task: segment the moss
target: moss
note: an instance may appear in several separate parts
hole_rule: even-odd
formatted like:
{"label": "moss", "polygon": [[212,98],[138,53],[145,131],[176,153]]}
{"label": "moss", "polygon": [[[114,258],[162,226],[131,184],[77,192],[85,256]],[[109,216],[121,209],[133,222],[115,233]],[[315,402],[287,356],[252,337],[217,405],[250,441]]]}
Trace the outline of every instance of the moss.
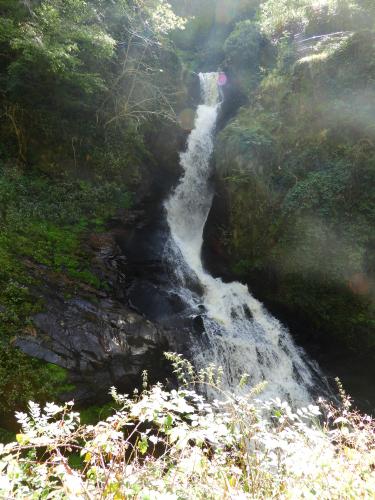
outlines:
{"label": "moss", "polygon": [[0,416],[14,412],[25,408],[29,400],[38,397],[42,403],[51,399],[56,399],[59,394],[66,391],[72,390],[74,386],[69,383],[67,371],[61,368],[29,357],[18,350],[9,346],[5,346],[4,341],[0,349]]}
{"label": "moss", "polygon": [[[268,73],[252,95],[248,105],[240,109],[236,116],[218,136],[217,155],[218,170],[226,187],[230,211],[229,224],[222,237],[230,255],[234,272],[243,280],[250,280],[259,272],[268,285],[261,285],[263,297],[306,319],[311,327],[338,341],[350,351],[375,357],[375,278],[373,229],[375,222],[375,193],[371,186],[375,184],[375,160],[374,131],[370,117],[375,114],[375,94],[371,89],[375,77],[374,50],[375,33],[359,32],[341,42],[323,58],[305,58],[298,61],[291,45],[280,44],[277,64]],[[283,61],[286,53],[294,57],[294,63]]]}
{"label": "moss", "polygon": [[57,280],[68,277],[74,281],[86,283],[97,288],[105,288],[105,284],[90,270],[90,257],[84,249],[83,241],[89,230],[97,231],[104,227],[105,221],[119,208],[123,209],[129,206],[130,198],[122,184],[99,183],[64,178],[57,182],[38,173],[27,175],[16,169],[2,168],[0,172],[0,194],[1,224],[0,241],[0,415],[15,409],[24,408],[29,399],[54,400],[59,393],[71,390],[66,370],[29,357],[12,347],[12,340],[20,334],[35,335],[36,331],[32,323],[32,316],[43,309],[43,303],[33,295],[33,289],[40,284],[42,273],[32,273],[30,269],[44,269],[55,274]]}

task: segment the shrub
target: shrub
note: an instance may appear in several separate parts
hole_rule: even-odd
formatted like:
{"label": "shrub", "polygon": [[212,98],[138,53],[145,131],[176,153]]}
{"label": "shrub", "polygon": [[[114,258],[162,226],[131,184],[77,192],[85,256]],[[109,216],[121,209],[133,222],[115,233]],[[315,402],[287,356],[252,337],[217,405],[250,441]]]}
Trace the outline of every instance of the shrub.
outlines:
{"label": "shrub", "polygon": [[262,44],[264,41],[257,25],[249,20],[238,22],[234,30],[227,39],[224,46],[225,54],[229,62],[238,65],[247,65],[255,66],[259,63],[260,51]]}
{"label": "shrub", "polygon": [[310,0],[267,0],[262,3],[261,7],[260,22],[263,32],[275,40],[279,40],[286,35],[293,35],[301,33],[308,35],[316,35],[341,31],[373,27],[373,21],[374,5],[364,0],[322,0],[314,2]]}
{"label": "shrub", "polygon": [[186,381],[179,389],[168,391],[159,384],[131,398],[119,395],[112,389],[116,408],[111,416],[95,425],[80,425],[79,414],[73,411],[71,402],[61,407],[49,402],[42,411],[39,405],[30,402],[28,414],[18,413],[17,418],[22,427],[16,442],[0,446],[0,494],[7,498],[131,498],[138,499],[161,498],[175,499],[220,498],[369,498],[375,493],[374,452],[374,421],[350,410],[350,401],[344,394],[341,410],[321,402],[321,410],[313,405],[293,412],[288,403],[277,399],[265,403],[256,399],[257,390],[241,396],[220,392],[220,399],[209,400],[192,389],[196,384],[209,386],[211,391],[219,390],[220,371],[211,366],[196,375],[191,365],[176,355],[169,355],[181,380]]}

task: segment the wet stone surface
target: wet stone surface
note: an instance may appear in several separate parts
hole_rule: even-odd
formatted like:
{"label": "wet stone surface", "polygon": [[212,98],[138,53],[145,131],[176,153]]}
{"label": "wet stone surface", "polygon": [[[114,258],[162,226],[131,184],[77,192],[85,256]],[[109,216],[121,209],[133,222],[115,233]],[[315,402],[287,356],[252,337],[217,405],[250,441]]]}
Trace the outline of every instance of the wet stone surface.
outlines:
{"label": "wet stone surface", "polygon": [[141,371],[147,369],[151,379],[160,380],[170,375],[170,370],[164,360],[163,351],[170,349],[177,350],[174,333],[156,326],[141,314],[131,309],[126,300],[127,270],[126,259],[116,243],[118,232],[127,229],[118,227],[114,231],[100,235],[94,234],[89,237],[88,242],[92,258],[92,267],[96,275],[107,284],[107,291],[98,290],[86,284],[76,282],[66,276],[49,271],[31,262],[26,263],[31,273],[40,284],[34,288],[33,292],[43,305],[42,311],[32,318],[35,327],[32,334],[25,334],[16,339],[15,344],[27,354],[68,369],[76,389],[68,396],[82,402],[91,401],[98,402],[101,396],[106,397],[109,387],[114,385],[121,390],[129,391],[139,384]]}

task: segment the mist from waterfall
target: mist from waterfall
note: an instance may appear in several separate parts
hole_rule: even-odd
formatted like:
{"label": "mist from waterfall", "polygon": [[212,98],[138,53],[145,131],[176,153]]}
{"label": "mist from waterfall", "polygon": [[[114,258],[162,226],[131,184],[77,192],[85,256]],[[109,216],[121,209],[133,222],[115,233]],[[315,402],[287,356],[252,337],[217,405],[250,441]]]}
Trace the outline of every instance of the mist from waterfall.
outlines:
{"label": "mist from waterfall", "polygon": [[180,183],[166,204],[167,218],[171,234],[167,257],[173,266],[177,280],[176,293],[195,311],[201,315],[205,332],[203,341],[192,338],[193,361],[199,368],[213,362],[224,369],[224,384],[233,390],[244,373],[249,374],[249,385],[253,386],[263,381],[268,383],[262,397],[266,398],[279,396],[288,399],[296,405],[307,404],[311,399],[310,389],[315,385],[314,368],[306,359],[304,352],[295,345],[288,330],[266,311],[262,304],[251,295],[247,287],[238,282],[226,283],[213,277],[204,270],[201,258],[204,227],[212,204],[213,194],[210,184],[212,169],[213,138],[220,109],[220,96],[217,73],[200,74],[202,102],[198,109],[194,128],[189,137],[186,151],[181,154],[180,162],[184,172]]}

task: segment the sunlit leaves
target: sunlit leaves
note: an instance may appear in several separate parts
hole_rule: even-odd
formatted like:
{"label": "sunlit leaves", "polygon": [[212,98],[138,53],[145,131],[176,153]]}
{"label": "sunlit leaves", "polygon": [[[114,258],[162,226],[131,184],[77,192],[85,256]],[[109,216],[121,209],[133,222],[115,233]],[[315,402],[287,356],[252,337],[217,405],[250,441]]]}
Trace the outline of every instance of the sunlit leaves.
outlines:
{"label": "sunlit leaves", "polygon": [[[342,392],[344,410],[337,410],[334,406],[321,402],[327,420],[323,423],[320,407],[313,405],[294,411],[287,402],[277,398],[267,402],[256,401],[252,392],[243,396],[223,393],[221,401],[209,401],[197,393],[183,389],[167,391],[159,384],[132,398],[121,396],[111,389],[119,408],[108,418],[93,425],[79,425],[78,414],[72,411],[72,405],[47,404],[43,409],[35,403],[30,403],[29,412],[16,415],[23,431],[17,435],[17,442],[0,446],[0,494],[6,498],[155,498],[177,499],[234,498],[248,499],[259,498],[371,498],[375,490],[374,455],[374,421],[370,418],[350,411],[349,398]],[[73,456],[83,457],[75,466]],[[181,357],[174,356],[181,368]]]}
{"label": "sunlit leaves", "polygon": [[45,0],[34,11],[30,20],[20,25],[18,34],[11,42],[12,47],[19,52],[20,56],[15,64],[18,69],[21,64],[35,64],[34,70],[44,64],[46,70],[56,74],[63,78],[74,82],[88,91],[101,85],[98,75],[86,71],[75,79],[75,72],[85,66],[85,60],[90,54],[99,60],[111,57],[114,53],[115,41],[95,20],[96,12],[89,3],[82,0],[70,0],[66,3],[59,0]]}
{"label": "sunlit leaves", "polygon": [[158,0],[153,7],[151,12],[151,16],[152,22],[157,32],[164,34],[166,34],[172,30],[177,29],[184,29],[186,24],[187,20],[183,18],[176,15],[172,9],[170,4],[164,0]]}
{"label": "sunlit leaves", "polygon": [[277,40],[284,35],[302,33],[309,27],[312,34],[320,34],[325,31],[329,32],[348,29],[351,23],[358,23],[366,24],[366,16],[362,10],[359,1],[354,0],[265,0],[261,6],[261,15],[260,20],[262,28],[266,34]]}

